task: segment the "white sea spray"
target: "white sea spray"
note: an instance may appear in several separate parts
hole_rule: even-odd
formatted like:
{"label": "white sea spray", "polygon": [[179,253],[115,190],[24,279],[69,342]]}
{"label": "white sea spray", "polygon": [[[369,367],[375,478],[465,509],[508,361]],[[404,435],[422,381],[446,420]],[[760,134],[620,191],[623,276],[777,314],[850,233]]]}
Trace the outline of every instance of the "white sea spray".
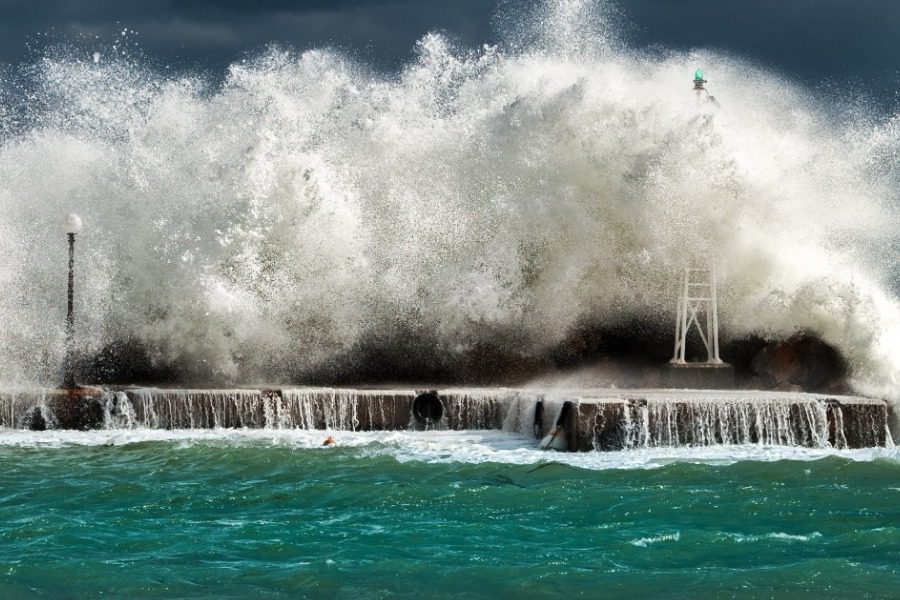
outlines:
{"label": "white sea spray", "polygon": [[[82,352],[90,353],[115,340],[134,339],[151,348],[154,363],[200,365],[224,380],[291,379],[338,361],[352,362],[361,340],[396,342],[408,329],[440,342],[440,354],[451,362],[490,342],[513,356],[537,356],[565,340],[581,322],[615,324],[626,318],[666,318],[674,310],[673,285],[682,266],[714,259],[719,265],[723,335],[788,335],[800,329],[813,331],[847,357],[860,390],[892,396],[900,358],[900,305],[889,287],[897,226],[897,121],[830,107],[787,79],[729,56],[710,51],[651,55],[629,49],[618,39],[604,4],[555,0],[508,24],[503,45],[461,50],[436,33],[419,40],[416,58],[394,77],[375,76],[366,66],[326,48],[298,54],[274,49],[253,60],[232,64],[220,88],[192,76],[163,76],[129,59],[51,54],[33,66],[26,126],[10,127],[13,106],[0,106],[4,123],[0,167],[0,382],[48,380],[62,360],[65,246],[58,224],[63,214],[79,211],[86,223],[78,245],[78,330]],[[696,100],[689,78],[702,65],[721,108]]]}

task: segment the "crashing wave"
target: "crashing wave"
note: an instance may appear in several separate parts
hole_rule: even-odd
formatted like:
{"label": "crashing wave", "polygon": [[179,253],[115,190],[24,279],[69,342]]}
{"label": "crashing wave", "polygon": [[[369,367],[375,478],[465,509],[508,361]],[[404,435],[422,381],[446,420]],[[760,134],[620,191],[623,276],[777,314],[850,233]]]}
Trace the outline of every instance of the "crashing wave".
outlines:
{"label": "crashing wave", "polygon": [[[896,228],[898,121],[829,106],[789,80],[730,56],[712,52],[648,54],[625,46],[601,2],[555,0],[516,20],[501,19],[505,42],[476,49],[456,47],[438,33],[419,40],[416,59],[388,78],[330,49],[295,53],[276,49],[230,67],[220,86],[189,75],[162,75],[134,60],[52,53],[19,75],[5,77],[0,177],[0,381],[53,381],[63,355],[65,242],[57,227],[65,212],[79,211],[87,223],[78,243],[78,331],[82,356],[106,356],[111,348],[132,348],[133,361],[199,381],[305,381],[460,373],[476,366],[494,373],[549,356],[586,327],[612,328],[628,322],[671,322],[677,276],[682,266],[714,259],[719,268],[722,337],[784,337],[807,330],[840,350],[860,390],[889,394],[900,359],[900,306],[889,284]],[[699,102],[690,89],[690,76],[703,65],[722,108]],[[14,91],[27,95],[26,109],[18,114]]]}

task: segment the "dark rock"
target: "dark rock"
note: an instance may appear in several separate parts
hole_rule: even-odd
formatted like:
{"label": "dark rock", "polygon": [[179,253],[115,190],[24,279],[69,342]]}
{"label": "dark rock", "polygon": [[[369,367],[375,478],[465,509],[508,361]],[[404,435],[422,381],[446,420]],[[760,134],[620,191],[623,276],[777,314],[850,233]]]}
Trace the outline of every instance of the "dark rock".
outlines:
{"label": "dark rock", "polygon": [[756,353],[750,364],[753,374],[769,389],[792,391],[823,392],[835,392],[849,388],[846,381],[848,373],[847,364],[836,350],[819,339],[808,335],[796,335],[787,340],[769,343]]}
{"label": "dark rock", "polygon": [[24,428],[33,431],[45,431],[47,428],[47,422],[43,414],[43,412],[40,406],[36,406],[25,416],[23,423]]}
{"label": "dark rock", "polygon": [[103,392],[96,388],[80,387],[69,389],[61,389],[50,397],[48,404],[55,417],[57,428],[64,429],[86,430],[100,428],[104,423],[104,408],[101,400]]}
{"label": "dark rock", "polygon": [[98,385],[112,383],[132,383],[153,384],[183,382],[187,380],[194,382],[201,380],[203,376],[209,378],[210,374],[187,369],[184,361],[177,361],[173,364],[158,364],[154,357],[154,351],[139,340],[129,338],[112,341],[93,354],[79,357],[76,366],[76,373],[78,381],[90,381]]}

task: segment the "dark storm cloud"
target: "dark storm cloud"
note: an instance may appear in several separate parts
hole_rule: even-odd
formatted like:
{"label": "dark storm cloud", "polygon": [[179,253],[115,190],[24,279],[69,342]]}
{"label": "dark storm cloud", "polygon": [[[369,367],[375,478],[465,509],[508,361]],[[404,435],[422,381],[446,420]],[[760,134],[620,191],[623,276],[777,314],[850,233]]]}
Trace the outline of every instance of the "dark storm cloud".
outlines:
{"label": "dark storm cloud", "polygon": [[900,81],[900,2],[887,0],[630,0],[622,4],[640,28],[637,34],[642,42],[683,49],[700,47],[725,49],[812,84],[828,81],[877,94],[884,102],[893,99]]}
{"label": "dark storm cloud", "polygon": [[480,43],[490,38],[493,3],[483,0],[307,0],[259,0],[255,2],[166,0],[85,0],[80,2],[48,0],[28,4],[9,0],[0,0],[0,61],[12,63],[32,60],[44,45],[70,42],[89,51],[92,45],[111,45],[124,28],[136,32],[128,35],[147,55],[178,66],[218,70],[232,61],[273,43],[301,49],[324,45],[337,46],[384,67],[393,67],[407,59],[416,40],[429,31],[442,29],[466,44]]}
{"label": "dark storm cloud", "polygon": [[291,0],[258,0],[254,2],[248,2],[241,0],[205,1],[183,0],[173,0],[172,4],[176,9],[201,15],[220,14],[252,14],[262,12],[289,12],[315,10],[341,10],[352,7],[367,6],[377,6],[393,3],[389,0],[305,0],[301,1]]}
{"label": "dark storm cloud", "polygon": [[[127,0],[45,0],[25,3],[18,0],[0,0],[0,61],[12,63],[33,60],[44,45],[70,41],[86,48],[112,43],[124,28],[138,32],[130,37],[146,55],[173,66],[221,71],[225,65],[272,42],[300,49],[324,45],[337,46],[380,68],[394,68],[409,58],[416,40],[429,31],[441,29],[468,46],[497,40],[491,20],[497,8],[497,0]],[[885,0],[623,0],[617,4],[630,24],[625,29],[629,43],[637,47],[658,46],[678,49],[715,48],[743,56],[813,85],[828,81],[876,94],[884,103],[892,100],[900,78],[900,2]],[[531,2],[503,1],[505,8],[513,12]]]}

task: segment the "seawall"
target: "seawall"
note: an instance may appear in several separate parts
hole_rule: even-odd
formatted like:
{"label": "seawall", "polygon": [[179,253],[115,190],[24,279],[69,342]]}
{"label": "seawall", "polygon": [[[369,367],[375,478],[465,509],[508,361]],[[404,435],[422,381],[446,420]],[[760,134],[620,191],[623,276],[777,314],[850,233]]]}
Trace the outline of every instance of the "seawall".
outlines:
{"label": "seawall", "polygon": [[[429,390],[403,389],[243,388],[226,390],[133,388],[82,388],[75,393],[54,389],[0,391],[0,427],[40,429],[106,429],[256,428],[349,431],[432,429],[504,429],[539,438],[550,432],[562,415],[568,449],[582,451],[664,446],[704,446],[724,444],[754,444],[849,448],[882,446],[888,443],[889,404],[881,400],[857,397],[783,392],[759,392],[712,390],[631,390],[609,389],[550,390],[493,388]],[[568,402],[571,410],[561,411]]]}

